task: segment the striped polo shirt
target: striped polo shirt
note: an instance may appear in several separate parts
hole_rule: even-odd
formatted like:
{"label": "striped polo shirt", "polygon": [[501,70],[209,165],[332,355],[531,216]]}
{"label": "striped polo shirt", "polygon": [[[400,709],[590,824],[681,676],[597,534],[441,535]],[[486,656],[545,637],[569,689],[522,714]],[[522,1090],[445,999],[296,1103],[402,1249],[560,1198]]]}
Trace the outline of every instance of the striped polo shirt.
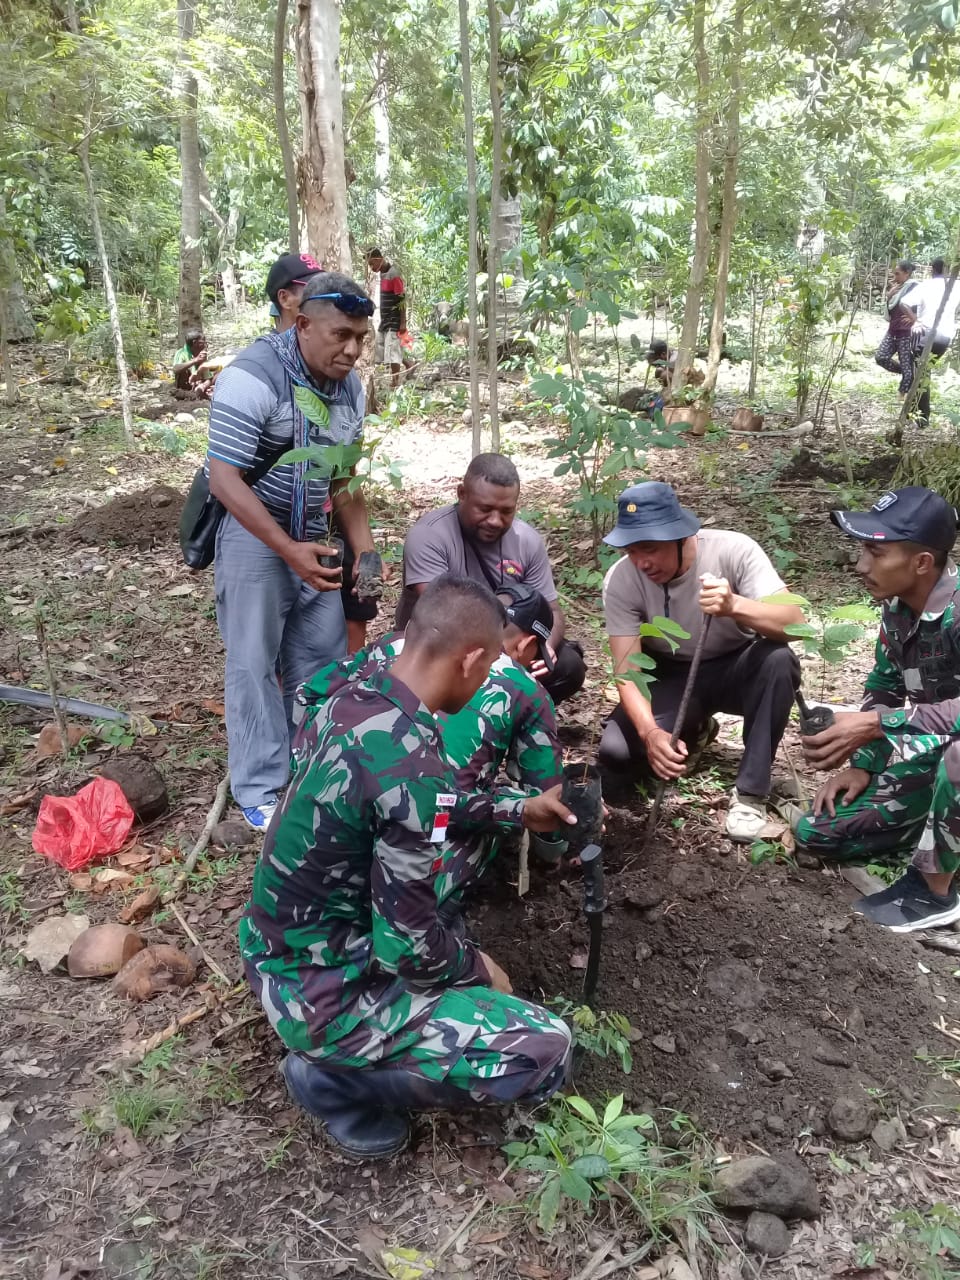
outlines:
{"label": "striped polo shirt", "polygon": [[[282,447],[294,448],[294,423],[291,381],[269,341],[260,337],[219,373],[210,408],[208,455],[247,472]],[[359,377],[354,370],[342,382],[313,380],[303,367],[312,387],[328,405],[330,420],[324,428],[308,422],[309,442],[316,445],[352,444],[362,435],[365,406],[365,395]],[[289,531],[295,465],[288,464],[273,468],[252,487],[255,493],[276,521]],[[314,475],[307,480],[307,507],[308,533],[313,537],[327,528],[324,507],[329,492],[329,479]]]}

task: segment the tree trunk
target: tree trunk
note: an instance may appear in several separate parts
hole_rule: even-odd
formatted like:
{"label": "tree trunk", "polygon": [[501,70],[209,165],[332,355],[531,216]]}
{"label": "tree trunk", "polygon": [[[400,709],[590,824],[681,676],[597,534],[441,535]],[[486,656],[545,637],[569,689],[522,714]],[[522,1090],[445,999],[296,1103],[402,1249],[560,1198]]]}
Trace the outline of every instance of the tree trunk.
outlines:
{"label": "tree trunk", "polygon": [[[124,350],[119,310],[103,233],[94,181],[89,159],[89,147],[96,87],[92,77],[85,77],[86,82],[83,86],[86,108],[82,138],[78,146],[78,156],[88,199],[92,229],[101,272],[110,328],[113,342],[118,379],[125,442],[131,447],[135,445],[128,376]],[[69,29],[76,37],[80,36],[75,0],[66,0],[66,16]]]}
{"label": "tree trunk", "polygon": [[377,239],[389,244],[392,239],[392,204],[390,192],[390,132],[386,50],[382,47],[378,50],[374,63],[375,88],[372,106],[375,146],[374,164],[375,182],[375,222]]}
{"label": "tree trunk", "polygon": [[299,252],[299,215],[296,168],[286,117],[284,78],[288,0],[277,0],[277,11],[275,19],[272,76],[277,135],[283,164],[288,218],[288,250],[292,253]]}
{"label": "tree trunk", "polygon": [[502,129],[499,81],[499,11],[497,0],[487,0],[489,28],[489,79],[492,125],[492,151],[490,217],[487,263],[488,322],[487,327],[489,409],[492,452],[499,452],[497,302],[498,247],[499,243],[498,210],[499,202],[495,193],[500,193],[502,164]]}
{"label": "tree trunk", "polygon": [[340,9],[336,0],[298,0],[297,58],[300,90],[303,141],[299,178],[310,252],[329,270],[350,271],[351,259],[347,221],[346,180],[344,157],[340,65]]}
{"label": "tree trunk", "polygon": [[197,112],[198,108],[198,85],[191,66],[192,54],[191,43],[194,37],[196,21],[196,0],[179,0],[177,13],[179,57],[178,81],[181,176],[181,214],[179,318],[181,337],[190,329],[202,327],[201,274],[200,151]]}
{"label": "tree trunk", "polygon": [[467,282],[469,370],[472,425],[472,457],[481,453],[481,410],[479,389],[477,281],[478,267],[478,219],[476,163],[469,35],[468,0],[459,0],[459,24],[467,174],[468,236],[468,265]]}
{"label": "tree trunk", "polygon": [[695,156],[695,223],[694,252],[686,295],[682,327],[673,382],[673,392],[679,391],[685,381],[684,370],[692,364],[697,345],[701,307],[710,254],[710,211],[709,207],[710,185],[710,71],[705,38],[706,0],[694,0],[693,17],[693,48],[697,77],[696,145]]}
{"label": "tree trunk", "polygon": [[740,105],[741,71],[740,62],[742,50],[745,0],[737,0],[734,12],[729,71],[729,97],[726,113],[726,137],[722,189],[722,205],[716,256],[716,274],[706,374],[702,388],[704,396],[711,394],[715,389],[723,346],[725,311],[731,251],[738,212],[736,187],[738,172],[740,140]]}
{"label": "tree trunk", "polygon": [[[8,406],[14,405],[19,398],[19,390],[13,370],[9,343],[18,340],[17,330],[14,326],[15,304],[12,286],[14,281],[19,284],[15,250],[7,231],[6,218],[5,193],[0,188],[0,370],[5,384],[4,403]],[[32,336],[32,320],[27,313],[30,329],[28,336]]]}

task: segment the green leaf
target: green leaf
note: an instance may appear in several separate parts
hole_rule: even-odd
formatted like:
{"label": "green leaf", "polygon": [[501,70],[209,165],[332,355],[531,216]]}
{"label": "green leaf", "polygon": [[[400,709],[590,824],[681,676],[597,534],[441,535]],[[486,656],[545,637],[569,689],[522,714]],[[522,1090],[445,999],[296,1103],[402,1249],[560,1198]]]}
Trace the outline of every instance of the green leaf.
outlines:
{"label": "green leaf", "polygon": [[783,591],[768,595],[760,598],[760,603],[772,604],[795,605],[802,607],[809,607],[810,603],[807,599],[795,593],[787,591]]}
{"label": "green leaf", "polygon": [[521,1158],[518,1163],[518,1167],[528,1170],[545,1173],[555,1168],[555,1161],[547,1157],[540,1155],[528,1155]]}
{"label": "green leaf", "polygon": [[567,1106],[582,1116],[587,1120],[593,1124],[598,1124],[598,1117],[592,1105],[585,1099],[577,1095],[570,1095],[565,1100]]}
{"label": "green leaf", "polygon": [[583,1176],[571,1167],[563,1170],[560,1174],[559,1183],[564,1194],[584,1205],[589,1205],[594,1193],[590,1185]]}
{"label": "green leaf", "polygon": [[[650,654],[640,652],[630,655],[628,660],[627,669],[634,669],[651,670],[656,668],[656,659]],[[641,637],[644,633],[642,628],[648,624],[641,624]]]}
{"label": "green leaf", "polygon": [[823,636],[824,647],[837,648],[842,648],[854,640],[858,639],[863,633],[862,627],[855,623],[849,622],[842,622],[834,624],[829,624],[824,627]]}
{"label": "green leaf", "polygon": [[610,1176],[611,1168],[609,1161],[603,1156],[598,1154],[588,1154],[579,1156],[572,1164],[571,1168],[584,1178],[599,1179]]}
{"label": "green leaf", "polygon": [[604,1112],[602,1124],[605,1128],[614,1121],[623,1112],[624,1096],[622,1093],[613,1098],[608,1102]]}
{"label": "green leaf", "polygon": [[659,629],[664,637],[673,636],[681,640],[690,639],[690,634],[681,625],[674,620],[664,616],[657,615],[651,620],[651,624]]}
{"label": "green leaf", "polygon": [[819,639],[819,633],[817,628],[811,624],[807,623],[790,623],[783,627],[785,634],[798,638],[813,640]]}
{"label": "green leaf", "polygon": [[852,604],[843,606],[833,611],[830,616],[832,620],[847,620],[871,624],[877,621],[877,611],[865,604]]}
{"label": "green leaf", "polygon": [[538,1211],[538,1226],[545,1233],[551,1233],[555,1224],[559,1208],[561,1193],[560,1181],[558,1176],[551,1176],[545,1184],[541,1193]]}
{"label": "green leaf", "polygon": [[582,306],[576,306],[571,310],[570,317],[570,327],[573,332],[578,333],[585,327],[589,319],[589,314],[586,308]]}
{"label": "green leaf", "polygon": [[652,1117],[644,1112],[639,1114],[629,1113],[620,1116],[610,1127],[612,1132],[628,1129],[633,1130],[653,1128],[654,1123]]}
{"label": "green leaf", "polygon": [[294,390],[294,401],[301,412],[308,421],[315,425],[323,427],[328,425],[330,420],[329,410],[327,406],[318,395],[306,387],[296,386]]}

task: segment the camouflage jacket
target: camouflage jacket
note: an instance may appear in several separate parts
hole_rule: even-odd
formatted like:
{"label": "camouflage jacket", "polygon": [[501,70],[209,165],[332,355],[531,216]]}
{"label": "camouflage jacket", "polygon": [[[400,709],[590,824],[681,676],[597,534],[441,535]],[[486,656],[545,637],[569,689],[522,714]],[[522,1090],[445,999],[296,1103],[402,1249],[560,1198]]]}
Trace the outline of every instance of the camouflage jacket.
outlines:
{"label": "camouflage jacket", "polygon": [[943,733],[945,724],[956,720],[950,707],[960,695],[960,582],[956,565],[949,560],[919,617],[897,599],[884,602],[876,647],[874,668],[866,680],[862,710],[878,710],[885,737],[856,750],[850,761],[854,766],[878,773],[886,766],[893,751],[901,752],[904,734]]}
{"label": "camouflage jacket", "polygon": [[510,831],[520,828],[524,793],[510,790],[457,795],[452,772],[443,758],[435,719],[405,684],[378,667],[367,677],[345,685],[320,708],[302,734],[299,766],[256,866],[251,898],[240,926],[241,954],[272,1023],[290,1048],[323,1052],[336,1040],[364,1027],[365,1055],[375,1060],[379,1035],[387,1036],[389,1019],[377,1023],[372,1013],[409,994],[456,984],[487,982],[477,948],[459,940],[438,921],[434,877],[441,861],[442,837],[436,818],[449,811],[462,827]]}
{"label": "camouflage jacket", "polygon": [[[464,791],[491,790],[501,767],[506,764],[509,776],[526,790],[538,793],[560,782],[561,754],[552,702],[546,692],[530,674],[504,653],[492,665],[489,677],[460,713],[437,716],[444,753],[455,770],[457,788]],[[379,665],[388,664],[403,649],[403,635],[394,632],[349,658],[328,665],[297,690],[295,716],[301,727],[294,742],[294,758],[299,757],[302,732],[332,693],[347,682],[366,676]]]}

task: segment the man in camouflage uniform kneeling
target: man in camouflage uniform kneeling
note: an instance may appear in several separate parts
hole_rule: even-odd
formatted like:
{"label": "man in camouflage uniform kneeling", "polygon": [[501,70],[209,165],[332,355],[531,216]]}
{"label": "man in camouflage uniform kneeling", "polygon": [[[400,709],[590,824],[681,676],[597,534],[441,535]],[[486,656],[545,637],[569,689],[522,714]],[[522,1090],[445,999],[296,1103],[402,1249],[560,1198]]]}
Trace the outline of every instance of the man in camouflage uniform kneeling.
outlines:
{"label": "man in camouflage uniform kneeling", "polygon": [[957,534],[957,513],[943,498],[927,489],[911,487],[884,494],[868,513],[832,511],[833,523],[863,544],[856,568],[871,596],[884,603],[874,669],[867,680],[861,712],[836,714],[834,726],[802,741],[807,762],[821,769],[832,768],[849,759],[851,764],[819,787],[811,812],[800,820],[796,829],[798,843],[825,858],[863,863],[913,855],[907,871],[887,889],[860,899],[854,909],[897,933],[943,926],[960,918],[960,897],[952,883],[960,860],[960,590],[957,566],[948,558]]}
{"label": "man in camouflage uniform kneeling", "polygon": [[390,1155],[403,1148],[410,1132],[403,1110],[541,1101],[565,1080],[571,1037],[566,1025],[545,1010],[512,996],[509,979],[497,963],[441,922],[435,888],[448,825],[496,831],[551,830],[573,818],[559,801],[559,787],[534,797],[517,790],[458,794],[452,770],[442,754],[435,714],[458,712],[479,689],[501,649],[505,613],[488,588],[467,580],[443,576],[418,599],[400,656],[332,694],[307,730],[308,749],[266,837],[239,937],[248,979],[289,1051],[283,1070],[292,1097],[325,1123],[328,1134],[347,1154],[364,1159]]}
{"label": "man in camouflage uniform kneeling", "polygon": [[[466,705],[454,715],[437,715],[443,754],[453,768],[457,792],[494,791],[501,768],[505,768],[510,780],[530,794],[538,794],[560,783],[562,757],[552,700],[530,671],[540,663],[550,668],[549,640],[552,617],[551,607],[541,593],[522,584],[506,583],[498,595],[508,617],[503,635],[503,651],[491,665],[490,674]],[[404,632],[392,632],[347,658],[327,665],[297,690],[294,717],[299,729],[293,743],[295,769],[309,753],[312,725],[321,707],[347,682],[368,677],[378,666],[389,665],[404,648]],[[435,881],[442,922],[461,928],[463,890],[480,877],[493,859],[502,841],[490,831],[463,831],[452,822],[442,856],[443,863]],[[556,863],[567,849],[559,833],[533,835],[530,846],[543,862]]]}

